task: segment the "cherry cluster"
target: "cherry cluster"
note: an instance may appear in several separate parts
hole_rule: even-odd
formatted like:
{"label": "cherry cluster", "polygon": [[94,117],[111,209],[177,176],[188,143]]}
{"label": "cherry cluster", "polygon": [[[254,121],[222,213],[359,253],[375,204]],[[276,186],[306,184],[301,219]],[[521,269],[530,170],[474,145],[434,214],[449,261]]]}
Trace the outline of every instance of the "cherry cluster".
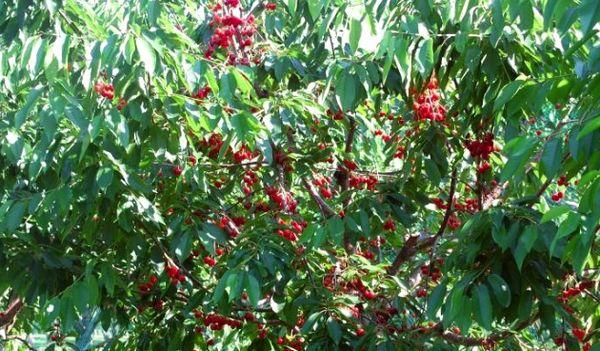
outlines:
{"label": "cherry cluster", "polygon": [[224,216],[220,218],[219,227],[227,232],[230,238],[236,238],[240,233],[240,227],[245,224],[245,218],[241,217],[232,217]]}
{"label": "cherry cluster", "polygon": [[557,202],[561,200],[564,196],[564,193],[561,191],[557,191],[559,192],[553,193],[551,197],[553,201]]}
{"label": "cherry cluster", "polygon": [[489,155],[495,151],[494,142],[494,135],[491,133],[486,133],[481,140],[472,140],[474,141],[468,140],[466,142],[466,147],[469,151],[473,158],[480,158],[485,160],[489,160]]}
{"label": "cherry cluster", "polygon": [[212,133],[207,141],[204,139],[200,140],[200,147],[208,150],[208,157],[215,160],[218,156],[223,145],[223,138],[221,134],[217,133]]}
{"label": "cherry cluster", "polygon": [[384,142],[388,142],[390,141],[392,137],[388,134],[385,133],[381,130],[377,130],[373,133],[377,136],[380,136]]}
{"label": "cherry cluster", "polygon": [[329,199],[333,197],[333,193],[329,187],[330,182],[331,184],[331,178],[329,177],[321,176],[319,177],[318,177],[313,180],[313,184],[319,188],[319,191],[323,198]]}
{"label": "cherry cluster", "polygon": [[383,229],[388,231],[390,232],[394,232],[396,229],[396,225],[394,221],[390,218],[389,218],[384,222],[383,227]]}
{"label": "cherry cluster", "polygon": [[[296,241],[308,224],[306,221],[298,222],[293,220],[289,223],[289,227],[281,229],[276,229],[276,233],[283,238],[290,241]],[[280,217],[277,221],[279,225],[284,226],[288,226],[288,223],[283,220]]]}
{"label": "cherry cluster", "polygon": [[243,144],[238,151],[237,151],[233,154],[234,160],[237,163],[241,163],[245,160],[250,160],[258,155],[257,154],[256,152],[254,153],[248,149],[248,147],[244,144]]}
{"label": "cherry cluster", "polygon": [[195,92],[197,93],[193,93],[189,96],[194,99],[195,99],[197,104],[201,104],[208,96],[212,91],[212,89],[207,85],[199,89]]}
{"label": "cherry cluster", "polygon": [[107,84],[103,82],[96,82],[94,86],[94,91],[99,94],[103,97],[107,99],[112,100],[114,99],[114,88],[112,84]]}
{"label": "cherry cluster", "polygon": [[405,156],[405,151],[406,151],[404,146],[400,145],[397,148],[395,155],[394,153],[394,158],[403,159]]}
{"label": "cherry cluster", "polygon": [[[212,19],[209,24],[214,31],[209,41],[208,47],[204,54],[209,60],[217,49],[227,50],[228,64],[234,65],[237,64],[246,65],[250,65],[250,56],[254,55],[253,59],[254,63],[260,63],[260,58],[256,52],[251,49],[256,29],[254,18],[252,14],[245,16],[241,8],[239,8],[239,1],[233,0],[224,0],[224,6],[218,3],[212,10]],[[235,14],[237,8],[237,14]]]}
{"label": "cherry cluster", "polygon": [[363,176],[359,175],[355,176],[354,175],[350,177],[349,181],[349,185],[354,188],[359,189],[363,189],[365,184],[367,189],[368,190],[373,191],[378,182],[377,178],[376,177],[371,175],[367,177],[368,176]]}
{"label": "cherry cluster", "polygon": [[428,120],[435,121],[444,121],[446,117],[446,109],[440,101],[440,96],[437,79],[432,77],[427,84],[425,89],[419,95],[415,94],[413,108],[417,118],[417,120],[422,121]]}
{"label": "cherry cluster", "polygon": [[[95,83],[94,86],[94,91],[103,97],[109,100],[113,100],[115,96],[114,93],[114,87],[112,84],[108,84],[98,81],[100,82]],[[120,111],[127,105],[127,101],[123,98],[119,96],[118,102],[116,106],[116,108]]]}
{"label": "cherry cluster", "polygon": [[294,198],[292,193],[287,191],[281,191],[273,186],[265,186],[265,191],[270,200],[277,204],[279,209],[286,212],[295,213],[297,208],[298,202]]}
{"label": "cherry cluster", "polygon": [[235,329],[241,327],[242,325],[241,321],[223,316],[216,313],[210,313],[203,318],[203,324],[211,330],[216,331],[222,330],[225,325]]}
{"label": "cherry cluster", "polygon": [[179,267],[175,266],[166,266],[165,269],[166,272],[171,281],[171,284],[176,285],[180,282],[184,282],[186,278],[185,275],[181,273]]}
{"label": "cherry cluster", "polygon": [[360,294],[364,299],[368,300],[372,300],[376,298],[377,298],[377,294],[367,288],[363,283],[361,279],[357,278],[346,284],[346,289],[350,290],[354,290]]}
{"label": "cherry cluster", "polygon": [[326,115],[332,118],[334,119],[332,120],[343,120],[344,118],[344,112],[341,110],[334,111],[330,109],[329,108],[326,112]]}
{"label": "cherry cluster", "polygon": [[149,282],[139,284],[138,287],[139,290],[141,295],[145,295],[149,294],[152,289],[158,281],[158,280],[157,276],[153,275],[151,275],[148,281]]}
{"label": "cherry cluster", "polygon": [[[242,191],[249,197],[252,193],[252,189],[251,189],[258,181],[258,177],[255,172],[249,169],[245,171],[245,172],[242,180],[244,184],[242,187]],[[249,201],[247,205],[250,205]]]}
{"label": "cherry cluster", "polygon": [[427,276],[434,282],[437,282],[441,277],[441,271],[439,267],[437,266],[443,266],[444,262],[444,260],[440,258],[441,259],[437,259],[434,263],[431,263],[427,265],[423,265],[420,267],[421,273],[422,275]]}
{"label": "cherry cluster", "polygon": [[593,282],[591,281],[583,281],[576,286],[567,289],[562,292],[558,299],[560,302],[565,303],[572,297],[575,297],[579,295],[587,289],[591,288],[593,286]]}
{"label": "cherry cluster", "polygon": [[[467,198],[464,203],[459,203],[459,202],[455,200],[453,207],[456,211],[465,212],[472,214],[473,214],[478,211],[478,202],[477,198]],[[446,208],[444,204],[444,208]]]}

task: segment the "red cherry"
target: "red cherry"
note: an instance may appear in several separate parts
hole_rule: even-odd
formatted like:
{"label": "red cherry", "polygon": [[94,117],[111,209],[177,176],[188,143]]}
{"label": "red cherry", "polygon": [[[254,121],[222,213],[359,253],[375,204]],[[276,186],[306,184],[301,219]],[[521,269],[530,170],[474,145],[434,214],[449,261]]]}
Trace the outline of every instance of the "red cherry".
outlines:
{"label": "red cherry", "polygon": [[183,172],[183,168],[181,166],[177,165],[172,168],[172,170],[173,174],[177,177],[181,175]]}
{"label": "red cherry", "polygon": [[356,331],[356,336],[360,337],[364,336],[366,332],[365,329],[361,328],[358,328]]}
{"label": "red cherry", "polygon": [[282,345],[284,343],[284,339],[281,337],[280,336],[277,340],[277,344]]}

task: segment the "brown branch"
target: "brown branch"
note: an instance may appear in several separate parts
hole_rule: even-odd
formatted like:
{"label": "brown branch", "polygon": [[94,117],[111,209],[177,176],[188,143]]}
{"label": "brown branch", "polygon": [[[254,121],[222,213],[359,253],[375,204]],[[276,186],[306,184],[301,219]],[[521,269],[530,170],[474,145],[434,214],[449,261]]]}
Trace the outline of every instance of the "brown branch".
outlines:
{"label": "brown branch", "polygon": [[442,330],[442,325],[440,322],[436,327],[436,331],[440,333],[443,339],[451,343],[466,346],[480,346],[499,341],[508,337],[512,334],[521,330],[533,324],[538,318],[539,314],[535,314],[530,318],[520,323],[513,329],[491,334],[491,335],[485,338],[479,338],[464,336],[451,332]]}
{"label": "brown branch", "polygon": [[398,273],[400,266],[418,252],[429,248],[434,245],[438,238],[442,236],[446,228],[452,212],[454,194],[456,189],[457,177],[457,171],[456,168],[452,171],[452,178],[447,203],[446,211],[438,232],[433,236],[419,241],[418,236],[411,236],[406,242],[396,256],[392,264],[386,272],[390,275],[395,275]]}
{"label": "brown branch", "polygon": [[24,304],[21,298],[17,297],[12,300],[9,304],[8,308],[4,311],[0,313],[0,328],[10,324],[12,322],[16,315],[22,308]]}
{"label": "brown branch", "polygon": [[312,186],[307,180],[303,178],[302,183],[308,191],[311,197],[317,204],[320,210],[324,217],[329,218],[335,215],[335,212],[331,209],[319,195]]}
{"label": "brown branch", "polygon": [[20,341],[28,350],[37,351],[37,349],[32,346],[26,339],[19,336],[12,335],[7,337],[3,339],[0,339],[0,342],[4,342],[14,340]]}

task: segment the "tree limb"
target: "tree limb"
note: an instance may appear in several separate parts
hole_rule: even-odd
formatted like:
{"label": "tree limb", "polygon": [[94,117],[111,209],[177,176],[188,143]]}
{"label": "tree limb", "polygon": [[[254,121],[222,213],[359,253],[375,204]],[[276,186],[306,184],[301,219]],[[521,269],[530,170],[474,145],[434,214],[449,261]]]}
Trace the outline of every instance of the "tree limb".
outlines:
{"label": "tree limb", "polygon": [[452,172],[452,176],[445,214],[439,229],[434,236],[421,240],[417,236],[413,236],[408,239],[400,251],[396,256],[392,264],[388,269],[387,274],[392,275],[397,274],[401,265],[416,254],[416,253],[432,246],[444,233],[453,210],[453,201],[457,180],[457,172],[456,168]]}

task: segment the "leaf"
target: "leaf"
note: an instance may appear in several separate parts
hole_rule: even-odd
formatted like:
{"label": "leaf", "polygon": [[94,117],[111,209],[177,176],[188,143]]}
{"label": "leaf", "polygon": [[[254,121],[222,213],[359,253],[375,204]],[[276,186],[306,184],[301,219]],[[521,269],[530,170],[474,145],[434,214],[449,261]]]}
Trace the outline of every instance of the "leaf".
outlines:
{"label": "leaf", "polygon": [[577,213],[573,212],[569,212],[567,217],[560,225],[552,241],[549,251],[550,255],[553,255],[556,245],[560,239],[570,234],[575,231],[578,227],[580,223],[580,217]]}
{"label": "leaf", "polygon": [[336,320],[331,317],[329,317],[327,321],[327,329],[330,336],[334,341],[336,345],[338,345],[340,341],[342,336],[342,332],[341,328],[339,324]]}
{"label": "leaf", "polygon": [[492,288],[494,295],[502,307],[509,307],[511,300],[511,294],[510,289],[508,285],[504,279],[500,276],[496,274],[492,274],[487,277],[488,282]]}
{"label": "leaf", "polygon": [[107,121],[110,127],[110,131],[117,137],[118,144],[125,148],[129,145],[129,128],[124,116],[120,113],[114,108],[109,111],[109,117]]}
{"label": "leaf", "polygon": [[577,140],[579,140],[585,136],[591,133],[597,129],[600,128],[600,116],[599,116],[589,121],[585,124],[585,125],[580,131],[577,136]]}
{"label": "leaf", "polygon": [[352,110],[355,105],[357,97],[357,90],[359,87],[359,83],[355,75],[349,73],[348,70],[344,70],[339,76],[335,83],[336,94],[339,100],[341,106],[343,110]]}
{"label": "leaf", "polygon": [[137,50],[141,60],[143,63],[146,70],[150,75],[154,74],[156,67],[156,54],[154,48],[142,37],[136,37],[136,44]]}
{"label": "leaf", "polygon": [[246,286],[245,286],[248,293],[248,297],[250,302],[253,306],[257,306],[260,299],[261,294],[260,285],[258,281],[254,276],[254,275],[248,273],[246,276]]}
{"label": "leaf", "polygon": [[508,160],[501,172],[499,181],[504,182],[508,180],[519,170],[524,171],[524,166],[527,162],[537,143],[537,139],[532,137],[518,137],[508,142],[504,149],[508,156]]}
{"label": "leaf", "polygon": [[579,11],[582,27],[582,31],[585,36],[592,31],[595,25],[600,22],[600,1],[594,0],[585,0],[580,6]]}
{"label": "leaf", "polygon": [[342,239],[344,230],[344,223],[340,217],[336,216],[334,216],[328,220],[327,225],[330,237],[335,244],[339,245],[342,243]]}
{"label": "leaf", "polygon": [[434,61],[433,44],[433,39],[429,38],[422,42],[419,48],[416,59],[416,66],[418,71],[423,77],[427,77],[433,68]]}
{"label": "leaf", "polygon": [[306,320],[304,325],[303,325],[301,330],[302,334],[305,334],[315,329],[318,320],[321,316],[321,312],[315,312],[310,315]]}
{"label": "leaf", "polygon": [[562,138],[554,138],[549,141],[546,144],[541,155],[540,163],[543,174],[548,178],[552,178],[557,172],[560,168],[561,163],[562,159]]}
{"label": "leaf", "polygon": [[111,264],[107,263],[104,263],[101,267],[101,280],[109,295],[113,295],[114,294],[115,282],[115,277],[114,270]]}
{"label": "leaf", "polygon": [[9,233],[13,233],[20,225],[24,215],[26,207],[26,203],[22,201],[17,201],[13,203],[13,204],[7,214],[5,220],[6,225]]}
{"label": "leaf", "polygon": [[106,167],[104,167],[99,169],[96,175],[96,183],[99,189],[103,191],[106,191],[107,187],[112,183],[114,172],[112,168]]}
{"label": "leaf", "polygon": [[436,319],[436,313],[440,308],[443,302],[446,292],[446,284],[442,283],[435,287],[428,299],[427,304],[427,316],[432,320]]}
{"label": "leaf", "polygon": [[486,286],[482,284],[477,286],[477,292],[478,310],[481,324],[486,330],[491,330],[492,324],[492,308],[491,301],[488,290]]}
{"label": "leaf", "polygon": [[87,122],[82,111],[81,107],[73,104],[71,104],[65,107],[65,113],[68,119],[76,126],[82,131],[87,130]]}
{"label": "leaf", "polygon": [[538,236],[538,231],[537,226],[533,225],[528,225],[518,239],[517,246],[513,254],[519,270],[520,271],[524,260],[527,255],[531,250]]}
{"label": "leaf", "polygon": [[502,88],[496,97],[494,104],[493,111],[496,112],[505,106],[507,102],[509,102],[515,95],[523,85],[525,82],[524,78],[520,77],[514,81],[507,84]]}
{"label": "leaf", "polygon": [[351,53],[353,53],[357,50],[361,35],[362,31],[362,25],[360,20],[355,19],[351,19],[350,24],[349,45],[350,45]]}
{"label": "leaf", "polygon": [[15,116],[15,129],[19,129],[25,121],[26,117],[28,116],[32,109],[35,105],[35,103],[43,91],[43,88],[34,88],[27,94],[26,101],[23,107],[19,110]]}
{"label": "leaf", "polygon": [[561,206],[554,207],[552,208],[543,215],[540,221],[540,223],[544,223],[552,220],[570,211],[570,207],[566,205],[559,205]]}
{"label": "leaf", "polygon": [[323,0],[308,0],[309,14],[310,12],[311,17],[313,20],[317,20],[317,19],[320,14],[323,7]]}
{"label": "leaf", "polygon": [[247,140],[257,132],[260,131],[261,127],[257,119],[251,114],[245,111],[243,111],[231,117],[231,122],[237,137],[240,140]]}

